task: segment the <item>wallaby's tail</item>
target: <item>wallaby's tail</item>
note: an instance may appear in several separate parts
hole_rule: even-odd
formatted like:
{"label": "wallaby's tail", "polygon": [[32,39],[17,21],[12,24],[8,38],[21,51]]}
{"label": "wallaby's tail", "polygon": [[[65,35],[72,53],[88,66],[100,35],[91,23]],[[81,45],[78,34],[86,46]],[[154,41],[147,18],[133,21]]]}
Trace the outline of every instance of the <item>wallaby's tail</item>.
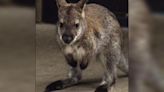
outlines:
{"label": "wallaby's tail", "polygon": [[129,71],[129,67],[128,60],[124,55],[123,53],[121,56],[120,62],[119,60],[118,68],[122,71],[127,75],[128,75]]}

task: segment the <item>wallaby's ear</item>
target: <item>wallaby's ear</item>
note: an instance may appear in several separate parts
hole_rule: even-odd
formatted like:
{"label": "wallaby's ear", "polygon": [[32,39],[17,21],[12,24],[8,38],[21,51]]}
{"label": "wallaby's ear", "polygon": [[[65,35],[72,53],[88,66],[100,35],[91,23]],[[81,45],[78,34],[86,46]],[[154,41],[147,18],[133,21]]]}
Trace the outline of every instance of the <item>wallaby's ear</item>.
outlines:
{"label": "wallaby's ear", "polygon": [[77,6],[81,8],[82,9],[83,9],[88,0],[80,0],[77,4]]}
{"label": "wallaby's ear", "polygon": [[57,7],[60,8],[62,6],[66,6],[67,4],[66,0],[56,0]]}

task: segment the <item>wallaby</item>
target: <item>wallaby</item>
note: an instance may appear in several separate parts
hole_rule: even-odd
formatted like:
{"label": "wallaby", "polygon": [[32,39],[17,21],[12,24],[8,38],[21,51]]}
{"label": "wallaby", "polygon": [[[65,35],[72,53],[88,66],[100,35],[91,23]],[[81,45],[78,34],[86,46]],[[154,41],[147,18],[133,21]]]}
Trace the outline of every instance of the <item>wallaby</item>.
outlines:
{"label": "wallaby", "polygon": [[[129,0],[129,17],[130,21],[129,26],[130,31],[129,34],[129,54],[130,70],[131,70],[129,74],[130,76],[130,92],[148,92],[143,89],[148,88],[148,89],[152,88],[151,91],[152,92],[164,92],[164,80],[162,80],[162,78],[157,66],[155,65],[156,61],[153,57],[150,46],[151,35],[150,35],[152,28],[152,17],[150,11],[147,6],[145,0]],[[144,84],[149,84],[149,87],[145,87],[147,86]],[[147,91],[150,92],[150,91],[151,90]],[[155,90],[152,90],[153,89]]]}
{"label": "wallaby", "polygon": [[95,92],[108,92],[108,87],[110,90],[112,86],[115,82],[117,74],[117,66],[126,73],[128,73],[128,64],[127,60],[122,52],[121,44],[122,40],[122,33],[121,28],[114,14],[111,12],[106,8],[100,5],[96,4],[86,4],[88,0],[81,0],[77,3],[68,3],[64,0],[57,0],[58,12],[58,16],[59,20],[57,24],[58,29],[58,33],[57,38],[61,49],[65,57],[67,62],[70,67],[69,78],[64,80],[60,80],[52,83],[53,84],[48,85],[46,89],[46,92],[50,92],[55,90],[59,90],[76,84],[80,81],[82,76],[81,77],[82,70],[86,69],[91,59],[96,58],[95,60],[99,60],[103,64],[104,70],[104,75],[100,84],[96,89]]}

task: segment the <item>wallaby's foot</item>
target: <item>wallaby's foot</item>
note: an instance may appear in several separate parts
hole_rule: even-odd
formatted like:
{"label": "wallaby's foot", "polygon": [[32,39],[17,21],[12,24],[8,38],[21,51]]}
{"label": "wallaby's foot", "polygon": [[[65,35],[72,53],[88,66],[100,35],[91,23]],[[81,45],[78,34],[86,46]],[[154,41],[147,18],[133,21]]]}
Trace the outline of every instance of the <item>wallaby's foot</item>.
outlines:
{"label": "wallaby's foot", "polygon": [[60,81],[56,81],[52,83],[47,86],[45,92],[49,92],[57,90],[60,90],[64,88],[64,85],[62,84],[64,84],[62,80],[58,80]]}
{"label": "wallaby's foot", "polygon": [[107,85],[102,85],[98,87],[97,87],[95,91],[96,92],[108,92],[108,88]]}
{"label": "wallaby's foot", "polygon": [[67,79],[65,80],[59,80],[52,83],[47,86],[45,92],[51,92],[57,90],[62,90],[63,89],[74,85],[78,83],[71,79]]}

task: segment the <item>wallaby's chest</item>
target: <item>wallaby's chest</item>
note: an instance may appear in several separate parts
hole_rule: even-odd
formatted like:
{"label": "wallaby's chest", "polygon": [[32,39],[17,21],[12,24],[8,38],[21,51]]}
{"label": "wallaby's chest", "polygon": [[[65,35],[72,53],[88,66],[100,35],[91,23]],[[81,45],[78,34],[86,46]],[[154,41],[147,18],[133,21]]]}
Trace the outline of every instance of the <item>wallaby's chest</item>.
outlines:
{"label": "wallaby's chest", "polygon": [[75,60],[79,61],[83,59],[81,58],[84,58],[86,55],[86,49],[80,46],[74,45],[76,46],[66,46],[64,49],[64,54],[66,55],[70,55],[71,54]]}

